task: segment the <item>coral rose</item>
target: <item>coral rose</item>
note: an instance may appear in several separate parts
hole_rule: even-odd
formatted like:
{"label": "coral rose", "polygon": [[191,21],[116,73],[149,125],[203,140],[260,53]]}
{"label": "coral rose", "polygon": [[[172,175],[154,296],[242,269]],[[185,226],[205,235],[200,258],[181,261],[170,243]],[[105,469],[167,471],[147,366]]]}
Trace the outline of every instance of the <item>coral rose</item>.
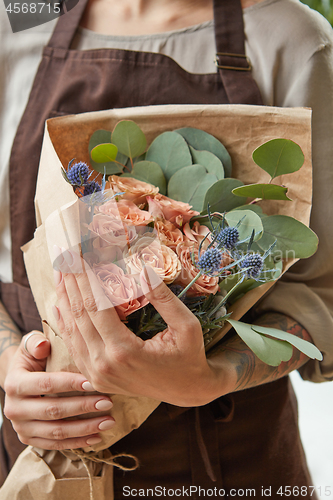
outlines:
{"label": "coral rose", "polygon": [[149,204],[149,212],[155,217],[160,217],[171,222],[179,227],[181,227],[187,222],[194,216],[199,215],[199,212],[191,210],[191,206],[187,203],[182,202],[173,200],[161,194],[157,194],[154,198],[148,197],[147,200]]}
{"label": "coral rose", "polygon": [[137,283],[134,276],[127,274],[118,266],[112,263],[105,264],[94,264],[92,269],[99,281],[106,296],[115,308],[121,320],[125,320],[128,315],[148,304],[148,301],[143,294],[141,287]]}
{"label": "coral rose", "polygon": [[[202,240],[206,237],[206,235],[210,233],[210,231],[206,226],[200,225],[198,221],[195,221],[192,227],[193,228],[191,228],[189,223],[186,223],[183,229],[184,234],[185,236],[184,241],[188,240],[200,244]],[[207,244],[207,246],[210,242],[208,238],[206,238]]]}
{"label": "coral rose", "polygon": [[146,233],[137,239],[130,249],[124,252],[124,260],[129,271],[133,274],[140,273],[144,265],[152,267],[157,275],[167,284],[172,283],[180,273],[181,267],[179,260],[175,252],[165,245],[161,243],[154,233]]}
{"label": "coral rose", "polygon": [[120,192],[125,194],[122,195],[122,199],[131,201],[137,205],[139,205],[146,202],[146,196],[154,196],[158,193],[159,189],[152,185],[136,179],[130,177],[126,177],[113,175],[108,178],[108,182],[106,184],[107,188],[111,187],[115,193]]}
{"label": "coral rose", "polygon": [[155,220],[155,229],[157,232],[159,240],[164,244],[168,246],[173,250],[175,250],[178,243],[183,242],[183,233],[175,225],[168,221],[160,219]]}
{"label": "coral rose", "polygon": [[102,213],[98,213],[94,215],[92,222],[91,222],[88,227],[91,232],[92,236],[99,236],[99,240],[98,247],[108,247],[113,245],[122,249],[129,245],[138,237],[135,228],[132,226],[128,226],[119,219],[107,215]]}
{"label": "coral rose", "polygon": [[[185,241],[177,245],[176,252],[181,263],[182,268],[179,276],[175,281],[175,283],[185,287],[196,277],[199,271],[193,264],[192,259],[192,252],[194,252],[195,260],[196,262],[198,259],[198,244],[190,241]],[[216,294],[219,289],[219,278],[202,275],[188,291],[186,295],[193,296]]]}
{"label": "coral rose", "polygon": [[130,225],[137,226],[145,226],[153,221],[153,217],[149,212],[144,210],[140,210],[137,205],[132,202],[127,200],[122,199],[117,202],[115,200],[111,200],[106,203],[98,208],[99,212],[100,212],[113,217],[116,219],[120,219],[124,222]]}

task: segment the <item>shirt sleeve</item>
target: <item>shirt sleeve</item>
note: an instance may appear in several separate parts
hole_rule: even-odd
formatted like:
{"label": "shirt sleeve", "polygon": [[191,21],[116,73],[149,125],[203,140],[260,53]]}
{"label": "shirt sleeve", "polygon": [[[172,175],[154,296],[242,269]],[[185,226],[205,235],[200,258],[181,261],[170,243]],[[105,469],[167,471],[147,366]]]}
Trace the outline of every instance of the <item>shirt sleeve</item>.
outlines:
{"label": "shirt sleeve", "polygon": [[281,278],[255,309],[259,314],[270,311],[275,311],[290,316],[302,325],[310,334],[314,343],[323,354],[323,361],[309,360],[299,371],[303,379],[318,382],[333,380],[333,259],[332,255],[333,241],[333,103],[333,44],[329,42],[320,45],[303,66],[290,84],[286,93],[283,106],[304,106],[312,108],[312,152],[313,174],[313,200],[310,225],[319,238],[319,247],[314,256],[299,261]]}

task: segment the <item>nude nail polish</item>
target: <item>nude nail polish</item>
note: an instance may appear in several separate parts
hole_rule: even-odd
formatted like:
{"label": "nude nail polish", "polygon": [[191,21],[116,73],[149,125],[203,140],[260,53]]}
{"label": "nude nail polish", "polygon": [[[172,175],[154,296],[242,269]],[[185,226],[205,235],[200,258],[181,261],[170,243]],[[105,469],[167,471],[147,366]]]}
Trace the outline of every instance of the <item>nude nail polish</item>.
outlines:
{"label": "nude nail polish", "polygon": [[95,404],[95,407],[97,410],[104,411],[111,409],[113,405],[111,401],[109,400],[103,399],[99,401]]}
{"label": "nude nail polish", "polygon": [[114,425],[114,420],[105,420],[101,422],[98,427],[99,430],[103,430],[102,431],[111,429]]}
{"label": "nude nail polish", "polygon": [[103,440],[99,437],[95,437],[87,439],[86,444],[89,445],[94,445],[101,442]]}

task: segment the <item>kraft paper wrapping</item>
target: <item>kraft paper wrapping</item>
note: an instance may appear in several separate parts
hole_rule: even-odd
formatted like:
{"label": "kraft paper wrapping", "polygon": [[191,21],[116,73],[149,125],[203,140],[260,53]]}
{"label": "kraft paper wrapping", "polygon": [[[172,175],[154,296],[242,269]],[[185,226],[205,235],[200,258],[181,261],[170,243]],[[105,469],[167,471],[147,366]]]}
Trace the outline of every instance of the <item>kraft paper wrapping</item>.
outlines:
{"label": "kraft paper wrapping", "polygon": [[[57,342],[55,352],[63,341],[58,336],[56,323],[51,308],[57,301],[53,280],[53,271],[51,259],[53,242],[59,240],[58,246],[74,247],[80,243],[79,217],[77,196],[73,192],[72,187],[63,180],[61,166],[66,167],[72,157],[89,163],[88,145],[91,135],[98,129],[112,130],[120,119],[132,119],[140,126],[146,135],[148,144],[162,132],[187,126],[200,128],[213,135],[223,143],[231,155],[233,164],[232,176],[240,179],[245,183],[268,182],[271,177],[252,161],[252,152],[256,147],[273,138],[285,137],[299,144],[305,156],[305,163],[300,171],[277,178],[274,182],[288,185],[291,202],[265,201],[262,206],[266,214],[287,214],[308,225],[310,215],[312,191],[311,136],[311,111],[303,108],[286,109],[243,105],[169,105],[120,109],[74,115],[51,119],[46,122],[35,200],[37,228],[34,238],[24,249],[24,257],[30,283],[40,314],[49,331],[55,332],[51,344]],[[103,442],[91,448],[97,451],[110,446],[141,424],[157,406],[159,402],[145,398],[130,398],[112,394],[114,405],[111,412],[118,424],[109,431],[102,432]],[[233,305],[233,319],[239,319],[274,283],[268,283],[251,291]],[[56,364],[52,362],[52,370],[73,370],[73,362],[64,346]],[[226,325],[220,336],[230,327]],[[61,217],[57,216],[61,207]]]}
{"label": "kraft paper wrapping", "polygon": [[[37,228],[33,240],[23,247],[25,263],[32,291],[44,325],[44,333],[50,339],[52,352],[47,365],[47,371],[78,371],[59,334],[51,309],[57,301],[53,278],[51,242],[56,238],[59,246],[74,247],[80,243],[79,216],[77,198],[70,185],[65,182],[61,174],[61,165],[65,167],[72,158],[89,163],[88,145],[91,135],[98,129],[112,130],[120,119],[132,119],[138,124],[146,135],[148,144],[162,132],[184,127],[194,127],[202,129],[216,137],[224,144],[231,156],[233,164],[232,176],[242,180],[245,184],[269,182],[270,176],[257,166],[252,159],[253,150],[268,140],[281,137],[293,140],[301,147],[305,157],[305,163],[300,171],[275,179],[274,183],[288,185],[291,202],[265,201],[261,205],[265,213],[289,215],[308,225],[311,208],[312,185],[311,144],[311,110],[302,108],[280,108],[243,105],[168,105],[118,109],[67,116],[51,119],[46,122],[35,200]],[[45,500],[79,498],[77,486],[86,482],[82,491],[87,491],[80,498],[89,498],[87,472],[76,458],[73,462],[58,452],[45,452],[28,447],[20,456],[1,490],[1,500]],[[84,449],[97,452],[110,446],[137,427],[154,411],[160,402],[148,398],[111,395],[114,405],[110,412],[117,422],[114,429],[100,433],[103,443]],[[271,286],[271,282],[249,292],[232,306],[232,318],[237,320],[256,303]],[[104,469],[101,477],[95,477],[96,471],[90,464],[94,486],[100,484],[94,492],[95,499],[108,498],[112,488],[103,487],[112,480],[112,466],[102,466],[109,470],[106,478]],[[231,326],[227,324],[220,332],[220,339]],[[290,261],[284,264],[284,271],[294,262]],[[18,483],[22,484],[22,494],[14,493],[20,490]],[[92,494],[90,485],[90,499]]]}

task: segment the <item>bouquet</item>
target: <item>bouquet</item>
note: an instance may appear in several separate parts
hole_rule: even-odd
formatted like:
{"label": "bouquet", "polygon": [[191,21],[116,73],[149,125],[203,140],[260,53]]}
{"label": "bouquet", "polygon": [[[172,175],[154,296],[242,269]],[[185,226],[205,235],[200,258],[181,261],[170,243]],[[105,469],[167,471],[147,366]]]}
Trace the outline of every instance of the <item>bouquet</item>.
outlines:
{"label": "bouquet", "polygon": [[[73,159],[61,171],[64,178],[72,187],[83,205],[80,209],[81,244],[80,251],[84,259],[90,266],[107,298],[99,307],[115,307],[119,316],[135,334],[145,339],[168,327],[163,319],[148,302],[141,290],[139,276],[144,266],[151,266],[156,273],[199,319],[207,349],[221,338],[221,329],[226,321],[233,326],[244,341],[262,361],[274,366],[290,359],[294,346],[314,359],[322,356],[314,345],[285,332],[242,323],[234,320],[228,310],[232,302],[254,288],[277,279],[282,273],[284,259],[310,257],[317,249],[317,237],[308,227],[294,218],[284,215],[267,217],[258,204],[264,200],[291,201],[287,194],[288,188],[272,182],[276,177],[298,171],[304,163],[304,156],[300,147],[290,139],[276,138],[264,143],[253,152],[254,163],[270,175],[270,182],[245,185],[239,180],[231,178],[232,166],[231,158],[223,144],[212,135],[197,128],[184,128],[159,134],[147,149],[146,135],[133,120],[120,120],[112,131],[100,130],[94,132],[89,142],[89,151],[94,170],[84,162]],[[104,174],[99,183],[97,172]]]}
{"label": "bouquet", "polygon": [[[311,111],[304,109],[284,109],[256,106],[178,105],[122,109],[55,118],[46,122],[35,200],[37,228],[33,240],[23,248],[28,277],[43,324],[44,332],[51,342],[51,354],[47,364],[48,371],[78,371],[57,331],[57,326],[51,311],[56,299],[52,268],[57,264],[53,247],[70,248],[82,254],[105,291],[105,307],[115,306],[119,315],[135,333],[147,339],[163,328],[163,321],[143,297],[135,277],[142,264],[151,266],[201,321],[208,357],[232,325],[254,352],[266,362],[276,365],[291,355],[292,343],[311,356],[321,356],[315,347],[285,334],[238,321],[269,289],[274,283],[297,259],[307,257],[316,250],[317,238],[307,227],[311,208]],[[1,490],[3,500],[27,499],[27,490],[33,499],[42,500],[45,491],[48,500],[78,496],[86,498],[97,492],[97,498],[111,498],[112,465],[97,463],[105,461],[115,465],[115,458],[110,459],[107,448],[140,425],[160,403],[149,398],[112,395],[113,405],[111,412],[118,424],[113,429],[101,433],[102,443],[74,453],[50,452],[29,447],[21,454]],[[107,216],[112,222],[111,230],[99,223]],[[139,186],[144,186],[144,192],[138,193]]]}

